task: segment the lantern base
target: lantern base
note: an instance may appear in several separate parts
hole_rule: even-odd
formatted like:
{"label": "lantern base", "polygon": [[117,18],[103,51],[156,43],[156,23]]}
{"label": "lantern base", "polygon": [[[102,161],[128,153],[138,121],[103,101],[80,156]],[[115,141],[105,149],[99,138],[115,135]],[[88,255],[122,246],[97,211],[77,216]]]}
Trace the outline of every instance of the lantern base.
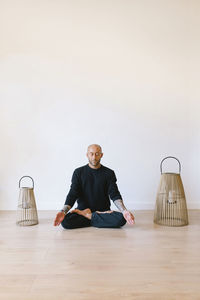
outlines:
{"label": "lantern base", "polygon": [[162,219],[154,220],[154,223],[158,225],[172,227],[176,227],[187,226],[189,223],[186,221],[182,219],[178,218],[164,218],[166,219]]}
{"label": "lantern base", "polygon": [[20,226],[28,226],[37,225],[38,224],[38,220],[19,220],[21,221],[17,221],[16,224]]}

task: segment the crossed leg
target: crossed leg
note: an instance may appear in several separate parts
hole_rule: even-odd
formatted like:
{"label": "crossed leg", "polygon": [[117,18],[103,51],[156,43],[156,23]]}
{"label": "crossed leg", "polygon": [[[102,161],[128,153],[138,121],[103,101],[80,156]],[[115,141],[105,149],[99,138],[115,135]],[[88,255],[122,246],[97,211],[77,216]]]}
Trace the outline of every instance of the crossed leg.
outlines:
{"label": "crossed leg", "polygon": [[92,213],[90,209],[88,208],[84,210],[82,210],[76,209],[66,215],[64,220],[61,223],[64,228],[69,229],[85,227],[91,226],[101,228],[119,228],[124,225],[126,224],[126,220],[124,218],[122,213],[115,211],[110,211],[112,210],[102,212],[98,211]]}

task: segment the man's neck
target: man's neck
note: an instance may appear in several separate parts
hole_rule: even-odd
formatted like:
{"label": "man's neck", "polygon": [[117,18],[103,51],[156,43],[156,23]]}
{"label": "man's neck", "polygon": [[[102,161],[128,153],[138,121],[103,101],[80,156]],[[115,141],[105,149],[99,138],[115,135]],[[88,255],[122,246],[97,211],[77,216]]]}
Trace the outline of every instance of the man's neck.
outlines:
{"label": "man's neck", "polygon": [[96,166],[94,166],[89,163],[90,164],[88,164],[90,168],[95,169],[99,169],[101,166],[101,164],[99,164]]}

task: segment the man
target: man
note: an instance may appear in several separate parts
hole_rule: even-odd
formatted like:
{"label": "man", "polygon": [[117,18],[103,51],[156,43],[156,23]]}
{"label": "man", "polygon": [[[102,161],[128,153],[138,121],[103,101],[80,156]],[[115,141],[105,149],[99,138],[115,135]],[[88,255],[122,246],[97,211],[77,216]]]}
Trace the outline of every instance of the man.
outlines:
{"label": "man", "polygon": [[[86,165],[75,170],[72,177],[72,181],[70,190],[66,198],[65,204],[62,210],[58,212],[54,221],[54,226],[62,225],[66,229],[70,229],[91,226],[102,228],[118,228],[126,224],[126,220],[130,225],[134,224],[134,217],[132,213],[126,209],[116,183],[117,180],[114,171],[100,164],[101,159],[103,156],[102,150],[100,146],[96,144],[88,146],[86,157],[87,156],[89,163]],[[119,211],[110,211],[110,201],[109,196],[119,210]],[[70,212],[70,210],[77,199],[78,207]]]}

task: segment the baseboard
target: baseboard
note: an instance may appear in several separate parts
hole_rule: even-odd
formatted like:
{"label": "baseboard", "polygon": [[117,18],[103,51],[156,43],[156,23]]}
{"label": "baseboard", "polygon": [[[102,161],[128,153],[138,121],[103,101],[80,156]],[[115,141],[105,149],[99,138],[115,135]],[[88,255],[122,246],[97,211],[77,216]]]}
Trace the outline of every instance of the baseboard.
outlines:
{"label": "baseboard", "polygon": [[[151,203],[131,202],[131,203],[127,201],[126,203],[124,200],[125,205],[127,208],[127,209],[132,211],[137,210],[154,210],[155,206],[155,203]],[[59,207],[52,204],[44,205],[37,205],[37,209],[43,211],[41,210],[49,211],[53,210],[56,211],[60,210],[62,207],[62,205],[60,206]],[[200,209],[200,201],[198,202],[191,202],[187,201],[187,208],[190,209]],[[0,211],[5,211],[7,210],[14,211],[13,208],[7,207],[0,207]],[[113,203],[112,202],[111,209],[117,209]]]}

